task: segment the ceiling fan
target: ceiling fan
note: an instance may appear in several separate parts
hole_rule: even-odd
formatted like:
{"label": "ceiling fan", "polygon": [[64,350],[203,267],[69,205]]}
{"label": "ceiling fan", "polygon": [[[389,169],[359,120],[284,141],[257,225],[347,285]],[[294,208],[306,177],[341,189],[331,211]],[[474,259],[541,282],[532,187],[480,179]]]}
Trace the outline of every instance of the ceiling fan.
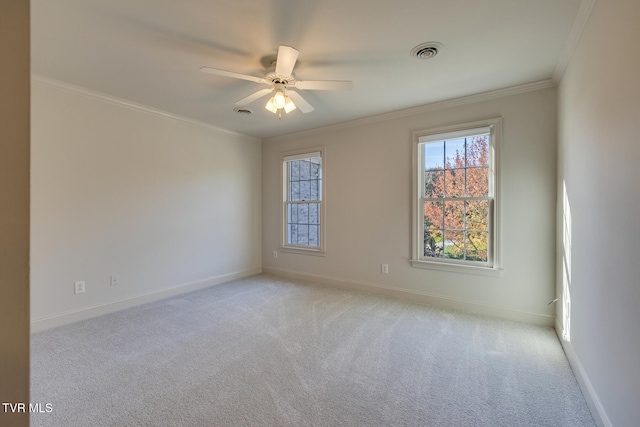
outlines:
{"label": "ceiling fan", "polygon": [[296,80],[293,74],[293,70],[299,54],[298,50],[289,46],[280,45],[276,59],[266,71],[263,77],[259,77],[222,70],[205,66],[199,69],[203,72],[250,81],[271,86],[260,90],[236,102],[236,106],[244,106],[274,92],[274,94],[265,105],[265,109],[278,114],[278,118],[282,117],[281,111],[284,110],[286,114],[297,108],[303,113],[309,113],[315,109],[299,94],[293,89],[304,90],[350,90],[353,86],[353,82],[349,81],[325,80],[316,80],[304,81]]}

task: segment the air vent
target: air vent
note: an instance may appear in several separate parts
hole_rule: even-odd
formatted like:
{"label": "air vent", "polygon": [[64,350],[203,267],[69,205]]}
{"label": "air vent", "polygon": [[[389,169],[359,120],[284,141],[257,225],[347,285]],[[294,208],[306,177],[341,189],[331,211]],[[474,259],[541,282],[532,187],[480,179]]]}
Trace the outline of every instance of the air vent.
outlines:
{"label": "air vent", "polygon": [[430,59],[434,57],[442,50],[443,46],[440,42],[428,42],[419,45],[413,48],[410,53],[410,55],[419,59]]}
{"label": "air vent", "polygon": [[234,112],[235,112],[240,115],[250,115],[254,112],[253,111],[249,109],[243,108],[237,107],[239,108],[234,108]]}

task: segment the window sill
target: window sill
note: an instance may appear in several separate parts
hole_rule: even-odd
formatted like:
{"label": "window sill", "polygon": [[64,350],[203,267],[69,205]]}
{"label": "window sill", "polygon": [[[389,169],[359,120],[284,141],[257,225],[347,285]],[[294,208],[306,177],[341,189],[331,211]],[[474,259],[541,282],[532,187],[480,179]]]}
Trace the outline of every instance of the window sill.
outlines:
{"label": "window sill", "polygon": [[499,268],[493,267],[475,266],[451,263],[417,260],[410,260],[411,266],[417,268],[428,269],[451,272],[497,277],[501,277],[504,270]]}
{"label": "window sill", "polygon": [[278,249],[282,252],[309,255],[318,256],[322,256],[322,257],[326,256],[326,252],[324,250],[314,249],[310,249],[295,247],[282,246]]}

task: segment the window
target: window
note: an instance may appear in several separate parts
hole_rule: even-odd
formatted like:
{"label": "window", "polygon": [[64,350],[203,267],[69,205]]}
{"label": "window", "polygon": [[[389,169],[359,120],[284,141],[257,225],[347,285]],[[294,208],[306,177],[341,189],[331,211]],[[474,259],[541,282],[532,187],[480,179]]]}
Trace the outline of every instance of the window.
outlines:
{"label": "window", "polygon": [[323,159],[324,149],[320,148],[303,152],[289,153],[283,156],[283,238],[282,249],[307,253],[324,254],[324,193],[323,178],[324,174]]}
{"label": "window", "polygon": [[500,119],[414,133],[415,150],[414,179],[414,254],[412,265],[422,267],[469,266],[497,268],[497,238],[496,195],[497,175],[496,152]]}

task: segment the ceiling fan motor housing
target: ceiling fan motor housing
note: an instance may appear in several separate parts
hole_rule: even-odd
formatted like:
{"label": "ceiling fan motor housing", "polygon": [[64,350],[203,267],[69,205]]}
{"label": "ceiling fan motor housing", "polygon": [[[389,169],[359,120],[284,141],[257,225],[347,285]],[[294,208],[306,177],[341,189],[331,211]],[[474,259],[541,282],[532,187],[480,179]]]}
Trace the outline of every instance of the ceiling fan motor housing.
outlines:
{"label": "ceiling fan motor housing", "polygon": [[264,79],[269,83],[276,85],[277,84],[281,84],[287,86],[294,86],[296,81],[293,75],[286,76],[278,75],[275,71],[275,67],[270,67],[272,68],[267,69],[264,75]]}

